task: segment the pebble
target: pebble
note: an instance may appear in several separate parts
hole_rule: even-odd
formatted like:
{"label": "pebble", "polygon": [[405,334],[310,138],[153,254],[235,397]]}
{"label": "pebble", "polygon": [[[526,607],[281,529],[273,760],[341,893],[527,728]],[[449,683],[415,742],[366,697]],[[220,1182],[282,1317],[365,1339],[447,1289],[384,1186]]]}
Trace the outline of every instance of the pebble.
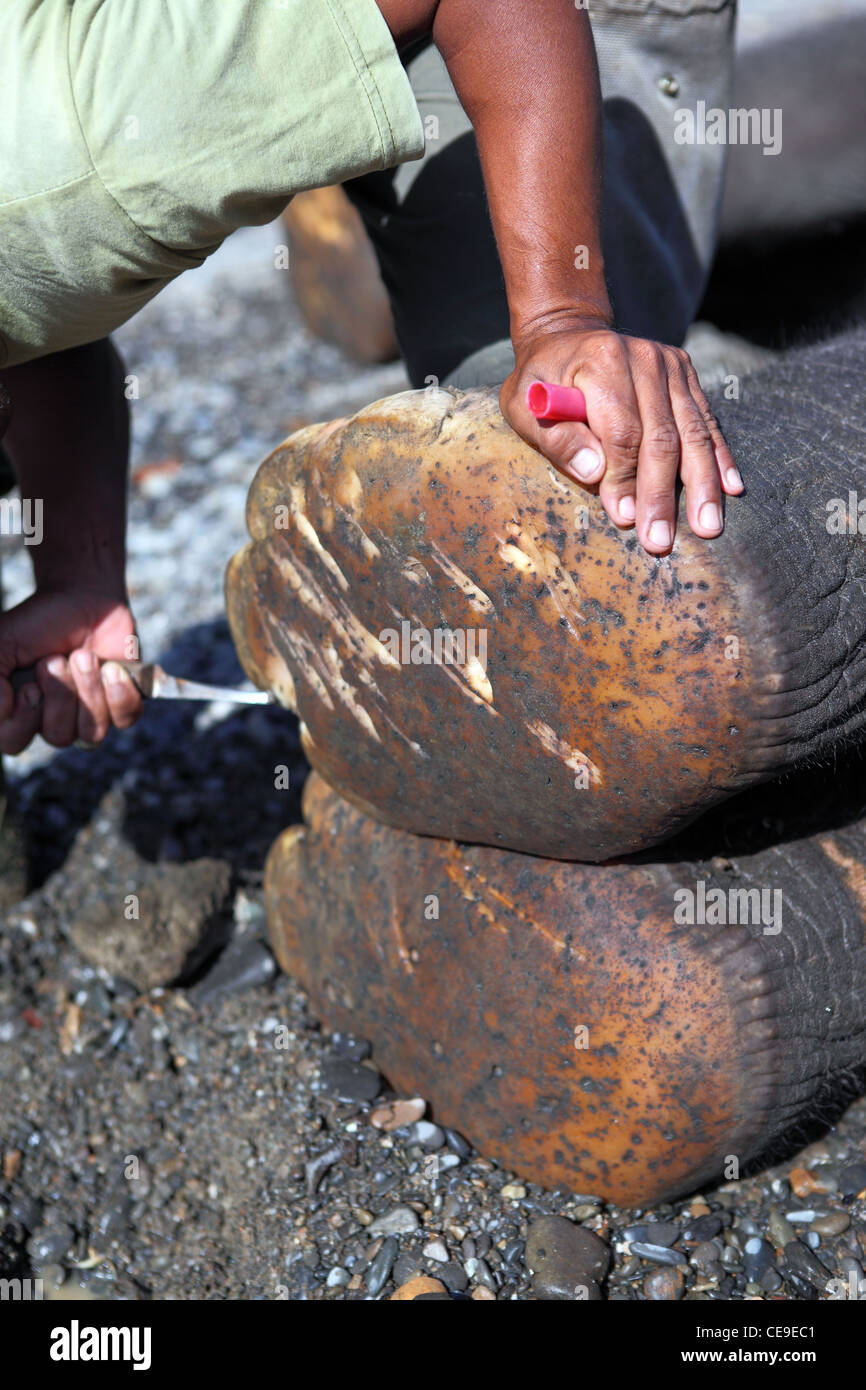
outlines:
{"label": "pebble", "polygon": [[[593,1300],[602,1295],[594,1293],[590,1286],[597,1290],[607,1273],[610,1263],[610,1252],[606,1244],[593,1232],[562,1217],[545,1215],[531,1223],[526,1238],[525,1263],[530,1272],[535,1293],[541,1300],[573,1300],[583,1295]],[[587,1289],[589,1294],[581,1295],[581,1289]]]}
{"label": "pebble", "polygon": [[514,1238],[507,1242],[503,1252],[505,1262],[509,1264],[524,1260],[525,1242],[519,1238]]}
{"label": "pebble", "polygon": [[444,1243],[440,1240],[433,1240],[424,1247],[422,1252],[425,1258],[431,1259],[445,1264],[449,1258],[448,1252]]}
{"label": "pebble", "polygon": [[315,1195],[326,1172],[333,1166],[340,1161],[343,1156],[343,1146],[338,1144],[331,1147],[322,1153],[309,1160],[304,1166],[306,1190],[309,1196]]}
{"label": "pebble", "polygon": [[375,1127],[389,1132],[402,1127],[410,1125],[421,1120],[426,1110],[426,1102],[420,1098],[396,1100],[386,1105],[378,1107],[371,1112],[370,1119],[371,1124]]}
{"label": "pebble", "polygon": [[837,1212],[815,1218],[812,1223],[812,1230],[823,1236],[835,1236],[843,1233],[850,1227],[850,1217],[845,1213]]}
{"label": "pebble", "polygon": [[326,1059],[322,1064],[320,1070],[320,1083],[323,1090],[347,1101],[372,1101],[382,1089],[383,1079],[377,1071],[352,1061],[339,1059]]}
{"label": "pebble", "polygon": [[254,938],[239,936],[231,941],[206,976],[189,991],[189,1000],[199,1008],[223,997],[255,988],[268,983],[276,974],[277,968],[273,955],[264,943]]}
{"label": "pebble", "polygon": [[469,1280],[473,1280],[495,1292],[497,1286],[489,1267],[483,1259],[477,1258],[467,1260],[465,1266],[465,1274]]}
{"label": "pebble", "polygon": [[722,1228],[722,1221],[718,1215],[708,1212],[690,1221],[683,1233],[683,1240],[701,1243],[712,1239]]}
{"label": "pebble", "polygon": [[438,1271],[439,1276],[447,1287],[449,1291],[461,1293],[467,1289],[469,1280],[464,1270],[456,1261],[447,1261]]}
{"label": "pebble", "polygon": [[675,1301],[681,1299],[684,1291],[685,1283],[683,1275],[679,1268],[668,1267],[651,1272],[644,1278],[643,1287],[647,1299],[653,1301]]}
{"label": "pebble", "polygon": [[775,1264],[775,1251],[770,1243],[759,1237],[751,1237],[745,1244],[743,1261],[745,1276],[751,1282],[758,1283],[765,1272]]}
{"label": "pebble", "polygon": [[[671,1247],[680,1236],[680,1228],[672,1223],[652,1222],[642,1225],[630,1226],[623,1231],[623,1237],[632,1244],[636,1243],[650,1244],[657,1247]],[[716,1234],[713,1230],[709,1234]]]}
{"label": "pebble", "polygon": [[431,1294],[442,1295],[446,1294],[445,1286],[437,1279],[422,1275],[417,1275],[403,1283],[391,1296],[390,1301],[414,1301],[422,1296]]}
{"label": "pebble", "polygon": [[866,1191],[866,1163],[856,1162],[845,1167],[841,1172],[839,1178],[839,1189],[843,1197],[856,1196],[862,1192]]}
{"label": "pebble", "polygon": [[797,1239],[785,1245],[784,1258],[786,1269],[817,1289],[823,1289],[830,1277],[828,1270],[808,1248]]}
{"label": "pebble", "polygon": [[441,1149],[445,1142],[445,1136],[443,1130],[438,1126],[428,1121],[421,1120],[410,1126],[408,1138],[410,1142],[420,1144],[428,1152],[435,1152]]}
{"label": "pebble", "polygon": [[777,1208],[772,1208],[768,1220],[768,1227],[770,1238],[777,1251],[783,1250],[787,1245],[796,1240],[795,1230]]}
{"label": "pebble", "polygon": [[438,1166],[440,1171],[447,1171],[455,1168],[459,1166],[461,1162],[461,1157],[457,1154],[453,1152],[445,1154],[438,1158]]}
{"label": "pebble", "polygon": [[350,1277],[348,1271],[344,1268],[340,1266],[333,1266],[329,1272],[326,1281],[326,1287],[343,1287],[349,1284]]}
{"label": "pebble", "polygon": [[401,1286],[423,1272],[421,1261],[418,1256],[417,1252],[406,1250],[399,1253],[393,1269],[393,1278],[396,1285]]}
{"label": "pebble", "polygon": [[688,1262],[685,1256],[682,1252],[662,1246],[639,1241],[631,1243],[631,1249],[634,1254],[657,1263],[670,1266],[687,1266]]}
{"label": "pebble", "polygon": [[368,1228],[368,1233],[371,1237],[384,1236],[390,1237],[403,1234],[409,1234],[417,1230],[420,1224],[418,1216],[412,1208],[403,1205],[399,1205],[392,1208],[386,1213],[374,1219]]}
{"label": "pebble", "polygon": [[580,1204],[574,1208],[573,1215],[576,1220],[581,1221],[590,1219],[598,1214],[598,1207],[593,1204]]}
{"label": "pebble", "polygon": [[368,1293],[374,1297],[378,1295],[388,1280],[398,1252],[398,1242],[395,1236],[389,1235],[376,1255],[367,1268],[364,1281]]}
{"label": "pebble", "polygon": [[462,1134],[455,1130],[446,1128],[445,1131],[445,1137],[447,1145],[458,1158],[468,1158],[472,1151],[472,1147]]}
{"label": "pebble", "polygon": [[518,1201],[526,1197],[526,1188],[519,1184],[507,1184],[502,1187],[500,1194],[504,1199]]}
{"label": "pebble", "polygon": [[810,1170],[800,1167],[795,1167],[790,1171],[788,1178],[791,1188],[795,1195],[801,1199],[807,1198],[814,1193],[822,1193],[825,1189],[820,1180]]}

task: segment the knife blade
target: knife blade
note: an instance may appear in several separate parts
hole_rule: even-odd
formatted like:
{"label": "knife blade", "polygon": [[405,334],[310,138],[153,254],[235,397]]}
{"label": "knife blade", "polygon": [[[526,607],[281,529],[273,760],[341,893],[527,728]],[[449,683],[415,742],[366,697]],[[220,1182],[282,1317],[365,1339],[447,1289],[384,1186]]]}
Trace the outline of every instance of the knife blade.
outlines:
{"label": "knife blade", "polygon": [[[277,703],[270,693],[262,691],[248,691],[197,682],[168,674],[159,664],[118,660],[114,663],[125,669],[143,697],[149,699],[176,699],[261,705]],[[16,691],[24,684],[36,681],[35,667],[15,669],[8,678]]]}

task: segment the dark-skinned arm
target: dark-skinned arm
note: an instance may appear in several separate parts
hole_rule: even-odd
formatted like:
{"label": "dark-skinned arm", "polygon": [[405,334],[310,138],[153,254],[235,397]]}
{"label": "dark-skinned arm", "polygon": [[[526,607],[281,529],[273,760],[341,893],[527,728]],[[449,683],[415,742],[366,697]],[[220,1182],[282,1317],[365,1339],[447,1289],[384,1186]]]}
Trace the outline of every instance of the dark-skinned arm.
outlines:
{"label": "dark-skinned arm", "polygon": [[[493,225],[506,282],[516,366],[500,394],[503,412],[515,430],[572,479],[597,488],[610,517],[618,526],[636,525],[640,542],[654,554],[668,552],[674,538],[677,476],[685,483],[688,521],[697,535],[712,538],[722,530],[722,492],[739,493],[743,485],[687,354],[681,349],[616,333],[605,283],[600,233],[602,176],[601,100],[596,59],[588,14],[565,0],[377,0],[398,46],[431,31],[476,133]],[[526,406],[526,390],[536,378],[582,387],[589,423],[538,424]]]}

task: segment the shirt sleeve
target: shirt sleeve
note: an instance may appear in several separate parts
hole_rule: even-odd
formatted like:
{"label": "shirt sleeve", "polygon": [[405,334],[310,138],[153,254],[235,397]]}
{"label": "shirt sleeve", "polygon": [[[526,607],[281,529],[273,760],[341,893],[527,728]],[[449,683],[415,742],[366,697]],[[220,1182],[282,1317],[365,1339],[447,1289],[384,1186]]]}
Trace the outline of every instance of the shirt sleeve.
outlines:
{"label": "shirt sleeve", "polygon": [[238,226],[262,223],[276,216],[294,193],[415,158],[423,153],[423,129],[408,79],[376,0],[146,0],[77,0],[70,12],[70,71],[81,128],[100,181],[134,225],[162,245],[186,252],[211,248]]}

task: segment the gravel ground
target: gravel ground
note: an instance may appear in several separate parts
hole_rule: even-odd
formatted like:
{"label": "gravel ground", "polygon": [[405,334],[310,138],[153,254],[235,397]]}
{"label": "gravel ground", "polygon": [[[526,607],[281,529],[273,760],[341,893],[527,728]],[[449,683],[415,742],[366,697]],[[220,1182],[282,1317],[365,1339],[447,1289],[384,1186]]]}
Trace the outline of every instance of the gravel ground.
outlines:
{"label": "gravel ground", "polygon": [[[265,941],[261,880],[263,857],[279,830],[296,819],[305,769],[293,720],[281,710],[163,704],[149,707],[139,725],[93,752],[35,747],[9,764],[15,808],[27,827],[32,891],[0,925],[0,1277],[41,1276],[47,1296],[120,1299],[384,1299],[419,1274],[406,1295],[439,1298],[818,1299],[831,1279],[862,1279],[866,1253],[866,1101],[856,1102],[829,1132],[787,1162],[672,1205],[625,1212],[584,1194],[543,1191],[488,1162],[459,1135],[441,1131],[420,1100],[397,1107],[363,1040],[323,1035],[298,986],[278,973]],[[400,366],[361,371],[305,333],[273,254],[282,234],[276,226],[242,233],[202,270],[186,276],[121,332],[118,340],[136,384],[129,574],[144,652],[179,673],[228,685],[242,679],[221,612],[224,562],[244,540],[243,503],[254,469],[278,440],[301,423],[340,414],[406,385]],[[7,605],[29,592],[28,557],[7,537],[2,556]],[[719,339],[707,326],[693,338],[707,382],[719,375]],[[724,366],[738,371],[750,349],[725,343]],[[278,766],[289,769],[289,789],[274,786]]]}

